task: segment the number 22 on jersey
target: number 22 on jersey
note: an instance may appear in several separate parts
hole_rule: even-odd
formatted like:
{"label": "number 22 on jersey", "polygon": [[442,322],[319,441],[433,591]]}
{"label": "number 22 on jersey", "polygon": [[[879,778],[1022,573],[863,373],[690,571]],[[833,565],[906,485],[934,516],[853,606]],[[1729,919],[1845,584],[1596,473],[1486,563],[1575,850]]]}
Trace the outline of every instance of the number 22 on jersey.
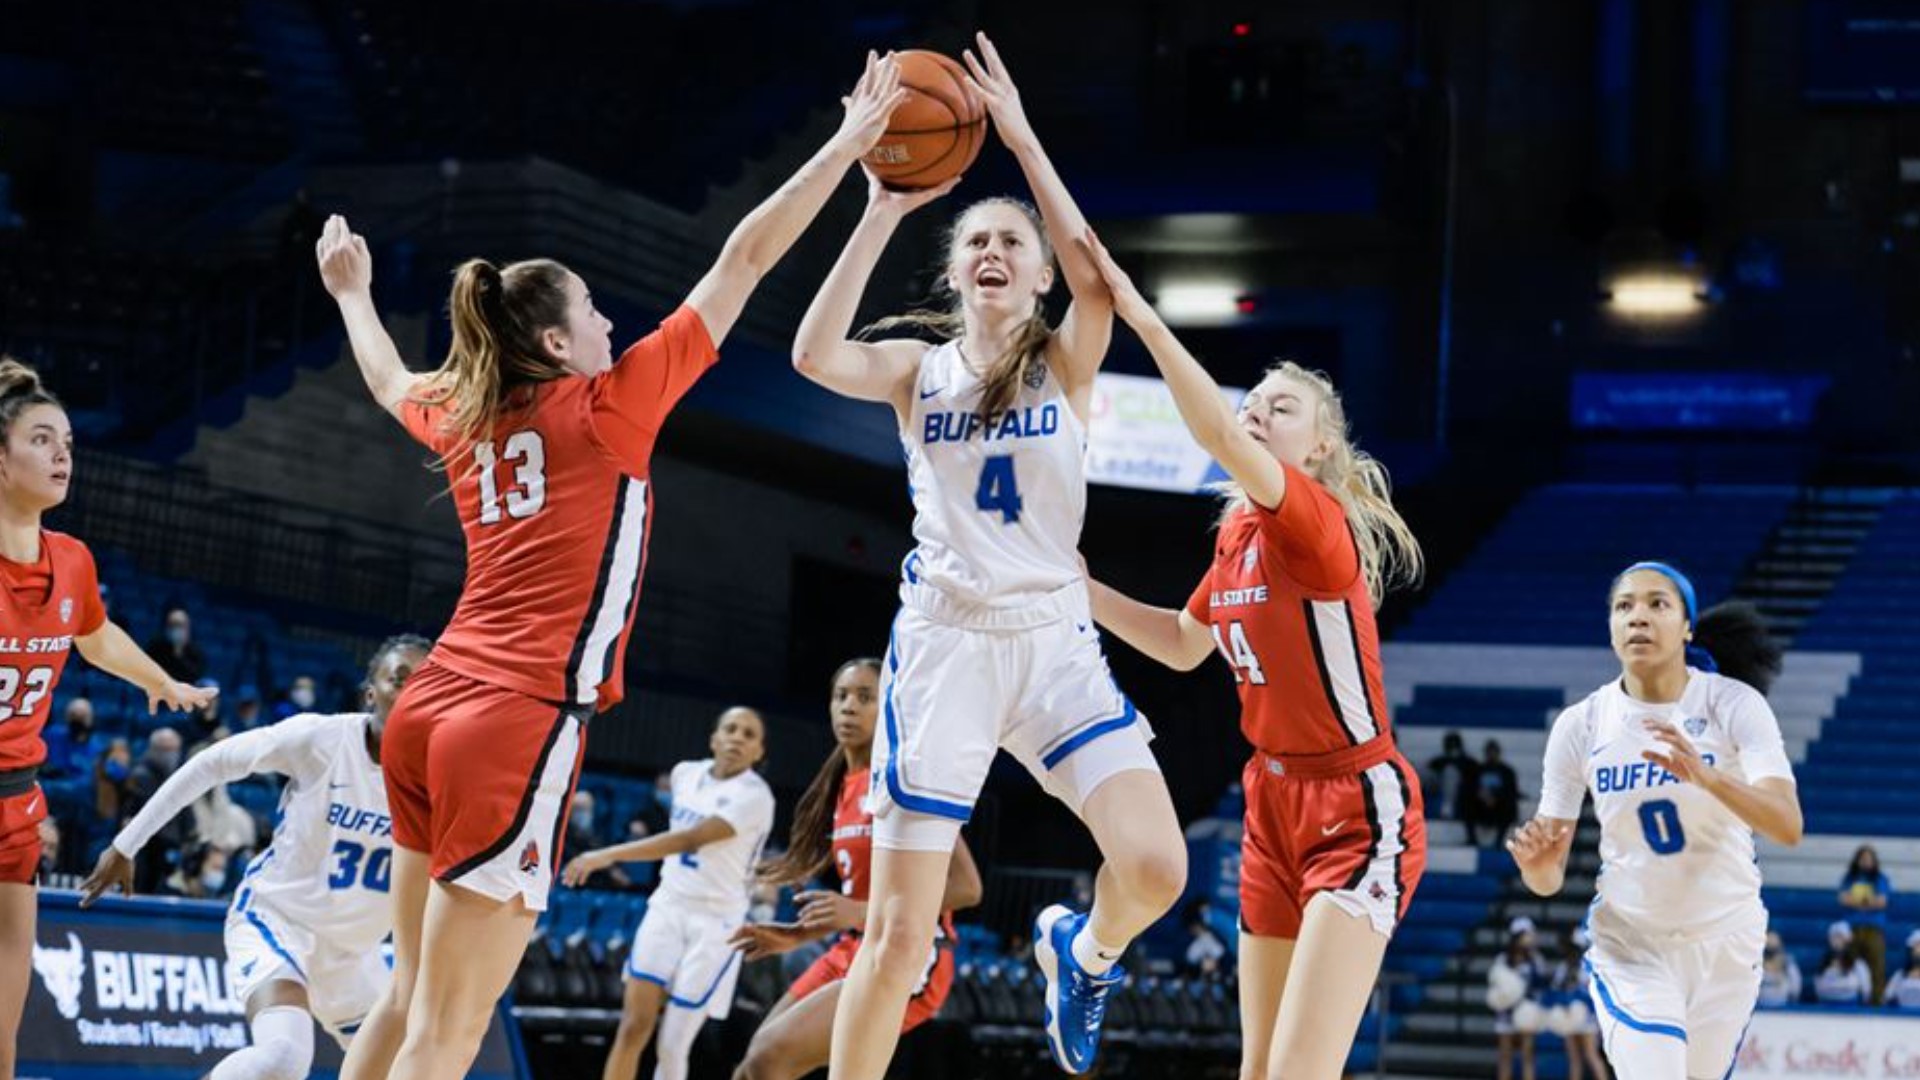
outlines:
{"label": "number 22 on jersey", "polygon": [[[492,440],[474,442],[472,449],[480,492],[480,523],[497,524],[501,521],[503,504],[506,515],[514,519],[529,518],[543,509],[546,498],[545,456],[543,439],[538,431],[529,429],[516,432],[508,437],[498,452]],[[498,468],[503,461],[512,467],[512,484],[506,489],[503,501]]]}

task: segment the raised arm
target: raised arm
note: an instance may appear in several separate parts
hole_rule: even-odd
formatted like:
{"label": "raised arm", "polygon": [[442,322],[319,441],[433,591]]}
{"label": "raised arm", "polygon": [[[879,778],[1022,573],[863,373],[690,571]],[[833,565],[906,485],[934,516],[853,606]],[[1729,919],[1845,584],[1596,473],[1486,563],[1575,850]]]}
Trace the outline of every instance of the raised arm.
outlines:
{"label": "raised arm", "polygon": [[[1026,117],[1019,93],[995,47],[983,32],[976,35],[978,55],[971,49],[962,54],[974,88],[984,101],[1000,138],[1020,164],[1041,215],[1072,300],[1056,340],[1056,372],[1071,397],[1086,398],[1110,344],[1113,306],[1108,287],[1087,252],[1073,242],[1087,233],[1088,224],[1045,152]],[[1077,409],[1087,402],[1076,400]]]}
{"label": "raised arm", "polygon": [[882,59],[869,51],[865,71],[844,104],[846,113],[838,130],[805,165],[735,227],[714,265],[690,292],[687,301],[699,314],[717,348],[727,335],[754,289],[811,223],[848,169],[884,135],[888,117],[908,92],[900,87],[898,66],[891,54]]}
{"label": "raised arm", "polygon": [[853,399],[891,402],[899,415],[905,416],[922,346],[914,341],[859,342],[849,338],[861,297],[885,247],[905,215],[952,190],[958,178],[932,189],[915,192],[890,191],[869,173],[867,207],[842,252],[810,304],[800,324],[792,350],[792,364],[800,374],[834,392]]}
{"label": "raised arm", "polygon": [[398,409],[422,376],[409,372],[374,306],[371,294],[372,264],[365,238],[352,232],[343,216],[337,214],[330,216],[316,245],[319,268],[323,283],[341,311],[356,364],[375,401],[384,410],[398,418]]}
{"label": "raised arm", "polygon": [[1087,580],[1093,617],[1099,625],[1111,631],[1136,650],[1171,668],[1188,672],[1198,666],[1214,648],[1210,630],[1186,611],[1157,607],[1139,601],[1089,576]]}

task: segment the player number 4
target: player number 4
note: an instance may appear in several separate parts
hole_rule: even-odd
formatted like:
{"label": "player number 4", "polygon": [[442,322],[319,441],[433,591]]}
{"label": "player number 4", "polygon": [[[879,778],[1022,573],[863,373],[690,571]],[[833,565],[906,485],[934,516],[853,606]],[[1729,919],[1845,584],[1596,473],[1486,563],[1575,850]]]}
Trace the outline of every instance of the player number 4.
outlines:
{"label": "player number 4", "polygon": [[1019,494],[1014,467],[1014,458],[1010,455],[994,455],[984,459],[976,495],[977,508],[986,512],[999,512],[1004,525],[1018,522],[1022,509],[1022,500]]}
{"label": "player number 4", "polygon": [[1226,624],[1224,637],[1221,624],[1215,623],[1211,628],[1217,648],[1229,662],[1237,682],[1245,682],[1255,685],[1264,685],[1267,681],[1258,657],[1251,647],[1241,621],[1236,620]]}
{"label": "player number 4", "polygon": [[501,521],[503,503],[496,471],[501,461],[514,463],[513,476],[514,486],[505,493],[504,508],[507,516],[516,519],[531,517],[543,508],[546,495],[544,444],[540,433],[530,429],[517,432],[508,437],[500,451],[496,452],[493,441],[480,441],[472,445],[481,499],[479,520],[483,524],[497,524]]}

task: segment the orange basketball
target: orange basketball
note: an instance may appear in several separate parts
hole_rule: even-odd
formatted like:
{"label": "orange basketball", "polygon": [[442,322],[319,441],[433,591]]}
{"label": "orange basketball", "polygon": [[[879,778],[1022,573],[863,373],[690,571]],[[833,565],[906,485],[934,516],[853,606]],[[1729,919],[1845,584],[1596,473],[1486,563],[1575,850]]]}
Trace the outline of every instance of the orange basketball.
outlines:
{"label": "orange basketball", "polygon": [[891,114],[888,130],[862,160],[891,189],[918,190],[937,186],[962,172],[974,162],[986,135],[985,106],[972,91],[964,66],[942,54],[923,50],[906,50],[895,55],[908,96]]}

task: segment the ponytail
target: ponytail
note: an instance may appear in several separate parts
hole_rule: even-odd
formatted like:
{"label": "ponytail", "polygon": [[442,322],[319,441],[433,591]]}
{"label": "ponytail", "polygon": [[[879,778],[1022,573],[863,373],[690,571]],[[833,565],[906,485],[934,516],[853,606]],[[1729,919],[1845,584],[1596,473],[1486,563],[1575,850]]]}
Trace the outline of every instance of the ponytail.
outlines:
{"label": "ponytail", "polygon": [[441,368],[430,376],[423,396],[446,406],[446,429],[462,445],[490,438],[496,422],[522,388],[568,375],[566,368],[548,355],[539,337],[545,330],[566,325],[568,269],[549,259],[527,260],[501,268],[475,257],[457,267],[447,305],[453,341]]}
{"label": "ponytail", "polygon": [[1755,606],[1747,602],[1732,601],[1721,603],[1700,613],[1693,626],[1693,647],[1708,653],[1720,674],[1747,684],[1765,696],[1783,669],[1783,648],[1769,631],[1765,618]]}
{"label": "ponytail", "polygon": [[776,858],[763,862],[757,870],[759,881],[776,886],[798,884],[819,875],[830,864],[834,812],[847,771],[846,754],[836,748],[828,757],[799,800],[790,826],[787,850]]}
{"label": "ponytail", "polygon": [[46,404],[61,407],[59,400],[45,388],[41,378],[35,369],[9,356],[0,355],[0,444],[4,444],[12,425],[24,411],[36,405]]}

